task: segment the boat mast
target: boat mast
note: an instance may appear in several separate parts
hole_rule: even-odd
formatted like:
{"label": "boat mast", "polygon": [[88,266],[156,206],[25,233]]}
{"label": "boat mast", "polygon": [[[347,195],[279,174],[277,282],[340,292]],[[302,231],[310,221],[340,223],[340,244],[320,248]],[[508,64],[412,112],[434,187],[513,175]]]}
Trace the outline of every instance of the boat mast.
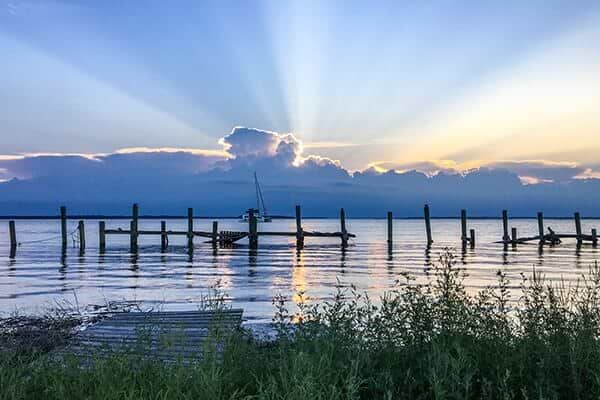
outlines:
{"label": "boat mast", "polygon": [[261,210],[260,206],[262,203],[262,213],[263,217],[264,217],[268,216],[266,207],[262,193],[262,191],[258,182],[257,176],[255,171],[254,175],[256,188],[257,198],[258,210],[260,211]]}
{"label": "boat mast", "polygon": [[260,211],[260,205],[259,188],[258,184],[257,175],[255,171],[254,174],[255,185],[256,203],[256,208],[259,213]]}

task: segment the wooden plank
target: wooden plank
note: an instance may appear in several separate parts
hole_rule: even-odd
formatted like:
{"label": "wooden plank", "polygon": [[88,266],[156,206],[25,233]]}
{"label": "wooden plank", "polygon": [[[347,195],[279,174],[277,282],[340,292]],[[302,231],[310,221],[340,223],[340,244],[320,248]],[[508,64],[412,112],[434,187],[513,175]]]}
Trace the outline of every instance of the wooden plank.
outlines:
{"label": "wooden plank", "polygon": [[[309,237],[332,237],[339,238],[343,236],[343,232],[324,232],[308,231],[304,231],[304,236]],[[348,238],[352,238],[356,237],[356,235],[348,232],[346,234]]]}
{"label": "wooden plank", "polygon": [[105,232],[106,235],[120,235],[118,234],[126,235],[130,235],[131,230],[113,229],[106,229]]}
{"label": "wooden plank", "polygon": [[297,232],[280,232],[260,231],[262,232],[257,232],[257,235],[260,236],[271,236],[290,237],[297,237]]}
{"label": "wooden plank", "polygon": [[220,310],[217,312],[211,310],[187,311],[161,311],[139,312],[133,312],[113,313],[115,314],[106,313],[112,316],[111,320],[120,317],[129,319],[132,318],[161,318],[176,319],[187,316],[204,317],[209,317],[214,318],[215,315],[219,316],[230,315],[242,315],[243,309],[233,308],[235,309],[228,309]]}
{"label": "wooden plank", "polygon": [[117,313],[102,320],[76,335],[65,349],[56,353],[61,356],[73,355],[79,358],[89,358],[99,355],[109,356],[116,353],[170,362],[179,359],[198,360],[202,358],[206,349],[219,353],[227,336],[241,325],[243,310],[239,309],[212,311],[146,312]]}

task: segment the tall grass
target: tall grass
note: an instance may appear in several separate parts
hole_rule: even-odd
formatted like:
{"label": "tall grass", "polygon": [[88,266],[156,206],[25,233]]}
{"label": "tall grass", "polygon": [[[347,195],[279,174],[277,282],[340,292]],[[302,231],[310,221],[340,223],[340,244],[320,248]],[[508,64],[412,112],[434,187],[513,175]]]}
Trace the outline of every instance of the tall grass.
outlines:
{"label": "tall grass", "polygon": [[0,363],[0,398],[53,398],[240,399],[562,399],[600,398],[600,270],[596,264],[574,285],[547,282],[535,270],[530,278],[523,276],[520,289],[511,298],[510,283],[502,272],[498,273],[498,286],[470,295],[465,291],[463,271],[457,267],[451,252],[445,252],[432,272],[429,284],[417,284],[408,277],[376,303],[353,288],[339,288],[332,301],[319,304],[301,303],[298,312],[289,312],[285,298],[276,297],[274,324],[279,336],[275,342],[259,342],[241,333],[228,341],[222,358],[210,357],[192,366],[183,364],[167,366],[154,361],[135,365],[124,355],[119,355],[83,368],[74,361],[60,365],[47,356],[3,357]]}

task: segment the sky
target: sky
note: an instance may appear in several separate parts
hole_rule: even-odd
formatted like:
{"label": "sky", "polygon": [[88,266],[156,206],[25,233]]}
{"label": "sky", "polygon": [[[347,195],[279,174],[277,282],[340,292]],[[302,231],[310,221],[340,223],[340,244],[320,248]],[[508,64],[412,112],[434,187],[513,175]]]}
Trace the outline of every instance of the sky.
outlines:
{"label": "sky", "polygon": [[[354,1],[191,1],[163,2],[0,0],[0,181],[35,178],[52,171],[57,179],[70,173],[61,167],[76,156],[99,163],[111,156],[138,158],[158,153],[182,174],[205,172],[241,154],[224,140],[240,126],[294,138],[293,167],[336,166],[349,175],[366,171],[379,173],[417,170],[431,177],[439,172],[466,174],[478,168],[507,170],[517,175],[522,184],[549,184],[600,177],[600,3],[596,1],[434,1],[430,2]],[[266,135],[248,135],[262,141]]]}

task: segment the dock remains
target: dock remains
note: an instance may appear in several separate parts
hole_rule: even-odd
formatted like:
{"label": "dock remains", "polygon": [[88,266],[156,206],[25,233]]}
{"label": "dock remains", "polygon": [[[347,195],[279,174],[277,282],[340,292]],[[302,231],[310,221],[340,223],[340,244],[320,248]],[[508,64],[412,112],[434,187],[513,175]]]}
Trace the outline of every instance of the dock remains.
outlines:
{"label": "dock remains", "polygon": [[[339,209],[339,231],[329,232],[310,231],[303,228],[301,206],[295,206],[295,230],[287,231],[271,231],[259,229],[257,209],[248,209],[247,230],[234,231],[228,230],[219,231],[218,221],[212,221],[212,229],[206,231],[195,229],[194,211],[191,207],[187,209],[187,230],[168,230],[166,221],[160,221],[160,229],[139,229],[139,204],[133,204],[129,229],[109,229],[105,221],[99,221],[99,251],[102,255],[106,250],[108,237],[112,235],[129,235],[130,253],[137,254],[140,236],[160,236],[161,251],[165,253],[169,246],[169,238],[173,236],[182,236],[186,238],[187,247],[190,253],[194,251],[194,238],[205,238],[214,248],[231,246],[243,239],[248,239],[248,247],[253,250],[258,249],[260,237],[284,237],[295,238],[297,248],[303,250],[306,238],[314,237],[321,238],[336,238],[340,240],[342,249],[348,248],[350,238],[356,238],[355,234],[349,232],[346,225],[346,214],[344,208]],[[556,232],[550,227],[544,227],[544,217],[542,212],[537,213],[538,234],[534,236],[518,237],[517,227],[509,227],[508,210],[502,210],[502,238],[496,242],[515,248],[519,245],[538,241],[540,248],[546,245],[554,246],[560,244],[563,239],[575,239],[578,248],[585,244],[589,244],[595,248],[598,244],[597,228],[592,228],[589,234],[583,232],[580,212],[574,212],[574,221],[575,233],[566,233]],[[62,206],[60,210],[60,236],[63,255],[65,255],[69,236],[73,239],[74,246],[78,244],[80,256],[84,256],[86,245],[86,234],[84,220],[79,220],[75,230],[68,232],[67,227],[68,216],[66,207]],[[460,240],[463,252],[469,247],[474,250],[476,243],[476,230],[469,227],[466,208],[460,211]],[[15,259],[17,247],[24,243],[30,244],[55,240],[54,237],[26,242],[18,241],[16,225],[15,220],[9,220],[9,229],[10,258]],[[426,246],[429,250],[433,243],[431,215],[429,205],[425,204],[423,210],[423,217],[425,224]],[[394,251],[394,217],[391,211],[387,211],[387,246],[389,254]]]}

